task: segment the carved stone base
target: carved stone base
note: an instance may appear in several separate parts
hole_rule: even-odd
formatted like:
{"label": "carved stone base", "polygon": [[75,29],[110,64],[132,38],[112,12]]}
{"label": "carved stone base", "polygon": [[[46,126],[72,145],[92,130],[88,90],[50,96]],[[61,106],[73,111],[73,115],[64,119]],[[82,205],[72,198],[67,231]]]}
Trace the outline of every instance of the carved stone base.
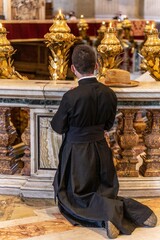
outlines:
{"label": "carved stone base", "polygon": [[[54,198],[54,193],[52,183],[53,183],[54,171],[52,171],[53,178],[47,177],[37,177],[32,177],[13,175],[0,175],[0,194],[7,194],[33,198]],[[160,177],[145,177],[139,176],[138,178],[132,177],[127,177],[119,178],[120,189],[119,190],[119,196],[126,197],[159,197],[160,195]]]}
{"label": "carved stone base", "polygon": [[127,177],[119,178],[120,189],[119,190],[119,196],[128,197],[134,197],[132,198],[139,197],[159,197],[160,195],[160,178],[158,177],[145,177],[139,176],[138,178],[132,177]]}
{"label": "carved stone base", "polygon": [[135,168],[135,166],[137,162],[137,160],[135,161],[130,162],[126,160],[122,160],[124,161],[122,163],[121,160],[117,160],[117,165],[116,167],[117,171],[117,175],[120,177],[138,177],[139,175],[138,171]]}
{"label": "carved stone base", "polygon": [[8,147],[1,147],[0,150],[0,174],[14,174],[19,168],[19,162],[18,162],[24,154],[24,144],[22,143],[12,146]]}
{"label": "carved stone base", "polygon": [[[14,174],[18,169],[18,162],[15,161],[15,158],[11,157],[13,156],[8,156],[7,154],[8,150],[4,148],[2,149],[1,147],[0,156],[0,174]],[[1,155],[2,151],[3,151],[3,154],[4,155]],[[5,153],[6,151],[6,154],[4,154]]]}
{"label": "carved stone base", "polygon": [[30,149],[26,147],[25,152],[23,153],[25,153],[22,159],[21,160],[23,161],[24,165],[23,170],[22,168],[21,174],[26,176],[30,176],[31,170],[30,163],[31,165],[30,157],[31,159],[30,150]]}
{"label": "carved stone base", "polygon": [[139,176],[139,173],[137,169],[136,170],[136,165],[138,162],[136,154],[134,150],[135,149],[126,149],[121,153],[122,157],[122,160],[117,159],[117,164],[116,169],[117,167],[117,173],[119,177],[126,177],[130,176],[131,177],[135,177]]}
{"label": "carved stone base", "polygon": [[140,168],[140,171],[143,176],[148,177],[160,177],[160,162],[158,160],[153,162],[153,160],[147,159]]}

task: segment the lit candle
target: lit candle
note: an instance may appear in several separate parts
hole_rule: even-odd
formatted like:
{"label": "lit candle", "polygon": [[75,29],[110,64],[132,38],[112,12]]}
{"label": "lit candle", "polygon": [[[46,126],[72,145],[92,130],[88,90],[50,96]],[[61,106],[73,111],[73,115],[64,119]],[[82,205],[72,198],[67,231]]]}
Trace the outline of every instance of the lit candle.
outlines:
{"label": "lit candle", "polygon": [[59,15],[63,14],[62,13],[60,8],[59,11]]}
{"label": "lit candle", "polygon": [[120,19],[118,19],[118,21],[116,25],[117,30],[121,30],[122,28],[122,23]]}
{"label": "lit candle", "polygon": [[2,23],[0,23],[0,29],[2,29]]}
{"label": "lit candle", "polygon": [[151,28],[153,30],[155,26],[154,23],[152,23]]}
{"label": "lit candle", "polygon": [[112,22],[109,23],[109,28],[112,28]]}
{"label": "lit candle", "polygon": [[81,15],[80,18],[84,18],[84,15]]}

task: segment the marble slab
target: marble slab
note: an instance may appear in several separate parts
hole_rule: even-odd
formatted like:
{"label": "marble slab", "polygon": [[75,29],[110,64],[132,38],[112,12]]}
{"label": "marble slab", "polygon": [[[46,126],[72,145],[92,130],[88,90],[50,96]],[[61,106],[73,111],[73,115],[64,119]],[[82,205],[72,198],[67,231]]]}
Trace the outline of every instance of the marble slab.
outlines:
{"label": "marble slab", "polygon": [[[5,240],[71,240],[103,240],[108,239],[106,235],[106,229],[93,228],[75,227],[70,224],[60,213],[56,205],[52,202],[47,200],[27,199],[21,199],[16,197],[10,196],[0,196],[0,239]],[[160,198],[143,198],[137,200],[146,205],[150,207],[156,214],[158,218],[158,222],[156,228],[137,228],[130,236],[124,235],[119,235],[117,240],[159,240],[160,232]]]}

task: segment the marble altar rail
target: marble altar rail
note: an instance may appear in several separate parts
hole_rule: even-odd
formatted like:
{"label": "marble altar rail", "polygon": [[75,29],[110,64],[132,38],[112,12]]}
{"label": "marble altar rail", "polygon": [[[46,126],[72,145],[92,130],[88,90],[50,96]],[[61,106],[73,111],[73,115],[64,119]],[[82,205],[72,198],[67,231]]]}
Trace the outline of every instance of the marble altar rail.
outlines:
{"label": "marble altar rail", "polygon": [[[61,143],[61,136],[52,131],[50,124],[50,120],[57,109],[64,93],[71,88],[78,84],[73,81],[59,81],[57,84],[52,81],[44,80],[13,80],[1,79],[0,90],[0,187],[0,194],[7,194],[22,195],[27,197],[52,198],[53,194],[52,182],[58,162],[58,150]],[[120,195],[126,196],[139,197],[160,196],[160,112],[160,82],[152,81],[154,82],[140,82],[137,87],[121,88],[114,88],[118,99],[117,117],[113,128],[109,133],[108,141],[112,148],[115,163],[120,182]]]}

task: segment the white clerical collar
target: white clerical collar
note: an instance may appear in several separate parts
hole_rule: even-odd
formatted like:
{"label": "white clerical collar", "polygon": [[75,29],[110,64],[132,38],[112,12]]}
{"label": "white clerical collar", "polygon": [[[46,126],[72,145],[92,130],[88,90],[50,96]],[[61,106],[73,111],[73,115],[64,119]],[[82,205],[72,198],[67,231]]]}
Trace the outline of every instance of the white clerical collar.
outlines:
{"label": "white clerical collar", "polygon": [[83,79],[84,79],[88,78],[87,79],[91,78],[95,78],[95,75],[89,75],[91,76],[86,76],[82,77],[79,79],[77,80],[79,81]]}

